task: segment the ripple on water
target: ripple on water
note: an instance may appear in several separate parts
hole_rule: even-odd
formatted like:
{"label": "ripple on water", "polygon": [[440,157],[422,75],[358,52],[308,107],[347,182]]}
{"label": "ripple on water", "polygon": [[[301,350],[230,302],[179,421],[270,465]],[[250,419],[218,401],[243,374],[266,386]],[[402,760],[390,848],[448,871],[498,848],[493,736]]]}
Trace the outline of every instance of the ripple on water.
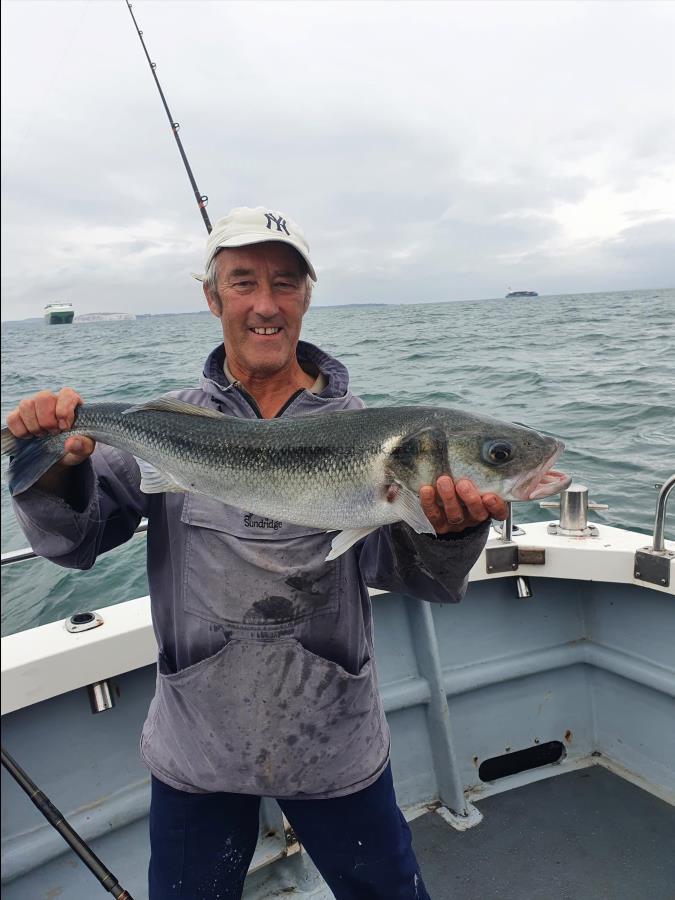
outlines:
{"label": "ripple on water", "polygon": [[[653,487],[673,471],[675,363],[671,339],[675,291],[545,297],[529,303],[505,303],[502,299],[440,304],[380,307],[312,308],[305,320],[303,336],[349,364],[352,388],[370,406],[422,404],[453,406],[523,423],[560,437],[568,446],[559,466],[589,487],[593,499],[611,505],[603,521],[649,534],[657,495]],[[137,402],[199,382],[204,357],[220,340],[219,323],[211,316],[197,314],[142,317],[131,323],[92,324],[85,329],[49,329],[40,322],[4,323],[2,331],[2,407],[4,416],[20,398],[41,389],[70,384],[91,398]],[[92,569],[81,574],[39,561],[3,568],[3,634],[66,616],[77,610],[114,603],[147,593],[144,538],[102,555]],[[2,490],[2,551],[25,546],[3,483]],[[517,521],[547,521],[552,515],[528,502],[517,509]]]}

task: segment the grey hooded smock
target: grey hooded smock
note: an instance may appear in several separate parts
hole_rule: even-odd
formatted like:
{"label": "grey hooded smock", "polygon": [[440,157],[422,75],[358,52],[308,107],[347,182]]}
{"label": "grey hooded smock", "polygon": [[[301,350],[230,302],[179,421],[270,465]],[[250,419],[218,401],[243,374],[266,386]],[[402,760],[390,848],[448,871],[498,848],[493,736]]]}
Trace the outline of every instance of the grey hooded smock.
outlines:
{"label": "grey hooded smock", "polygon": [[[313,529],[257,516],[198,494],[142,494],[138,467],[132,456],[99,443],[92,457],[78,468],[82,502],[79,510],[33,487],[14,500],[17,518],[36,553],[62,566],[88,569],[99,554],[128,541],[143,515],[148,517],[147,562],[153,625],[159,649],[157,687],[141,737],[141,756],[157,779],[188,792],[236,792],[277,797],[326,798],[349,794],[370,785],[389,761],[389,733],[378,689],[373,657],[372,616],[368,585],[438,602],[458,602],[464,594],[469,570],[485,545],[488,523],[446,540],[416,534],[402,523],[380,528],[335,561],[325,562],[332,535]],[[319,394],[299,390],[280,413],[287,418],[364,406],[349,390],[347,370],[338,361],[310,344],[299,342],[299,363],[322,372],[328,382]],[[182,400],[239,417],[256,418],[256,411],[243,392],[224,377],[222,344],[207,359],[200,388],[176,393]]]}

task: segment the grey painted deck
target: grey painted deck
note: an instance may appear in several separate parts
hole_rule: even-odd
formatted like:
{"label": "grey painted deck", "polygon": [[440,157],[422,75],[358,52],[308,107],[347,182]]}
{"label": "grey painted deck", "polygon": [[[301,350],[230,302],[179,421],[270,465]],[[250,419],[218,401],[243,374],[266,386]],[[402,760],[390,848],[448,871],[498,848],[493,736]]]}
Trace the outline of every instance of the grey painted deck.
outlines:
{"label": "grey painted deck", "polygon": [[415,849],[431,900],[619,900],[675,900],[675,808],[597,765],[541,781],[484,799],[476,804],[485,816],[481,824],[465,832],[457,832],[433,812],[411,822]]}
{"label": "grey painted deck", "polygon": [[[471,796],[486,818],[475,829],[459,834],[433,813],[412,824],[425,877],[436,900],[675,900],[675,668],[675,605],[671,596],[638,586],[531,577],[532,598],[517,598],[511,578],[473,582],[463,604],[430,606],[393,594],[374,596],[378,680],[392,734],[392,763],[399,806],[411,811],[440,800],[457,812]],[[137,900],[147,898],[149,775],[138,759],[138,738],[156,685],[155,664],[112,676],[116,707],[92,717],[85,689],[78,688],[2,716],[4,745]],[[3,770],[2,779],[2,900],[94,900],[105,893]],[[264,864],[247,878],[246,900],[294,896],[314,900],[331,900],[305,852],[286,855],[282,829],[263,829]],[[483,763],[519,750],[530,750],[558,740],[566,752],[543,781],[541,768],[531,772],[535,781],[524,787],[528,771],[504,780],[502,794],[486,797],[478,774]],[[581,768],[602,758],[621,772],[631,773],[674,805],[668,806],[600,768]]]}

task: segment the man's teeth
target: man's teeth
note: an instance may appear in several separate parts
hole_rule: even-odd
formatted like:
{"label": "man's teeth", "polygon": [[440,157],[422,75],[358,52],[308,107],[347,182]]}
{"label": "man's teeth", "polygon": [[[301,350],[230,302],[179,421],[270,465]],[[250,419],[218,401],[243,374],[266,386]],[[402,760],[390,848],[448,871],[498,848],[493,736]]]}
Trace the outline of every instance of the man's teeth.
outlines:
{"label": "man's teeth", "polygon": [[273,328],[253,328],[254,333],[261,335],[272,335],[278,333],[281,329],[277,327]]}

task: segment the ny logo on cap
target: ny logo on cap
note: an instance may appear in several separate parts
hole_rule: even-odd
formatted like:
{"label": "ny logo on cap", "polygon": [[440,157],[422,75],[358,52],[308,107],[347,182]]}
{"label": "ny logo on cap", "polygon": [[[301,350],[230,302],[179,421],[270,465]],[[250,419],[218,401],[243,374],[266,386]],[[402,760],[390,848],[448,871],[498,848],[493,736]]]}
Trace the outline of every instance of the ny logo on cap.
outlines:
{"label": "ny logo on cap", "polygon": [[277,229],[276,227],[277,232],[283,231],[290,236],[290,232],[288,230],[286,226],[286,220],[280,216],[278,217],[271,213],[265,213],[267,221],[267,225],[266,227],[270,230],[272,230],[272,222],[276,223]]}

